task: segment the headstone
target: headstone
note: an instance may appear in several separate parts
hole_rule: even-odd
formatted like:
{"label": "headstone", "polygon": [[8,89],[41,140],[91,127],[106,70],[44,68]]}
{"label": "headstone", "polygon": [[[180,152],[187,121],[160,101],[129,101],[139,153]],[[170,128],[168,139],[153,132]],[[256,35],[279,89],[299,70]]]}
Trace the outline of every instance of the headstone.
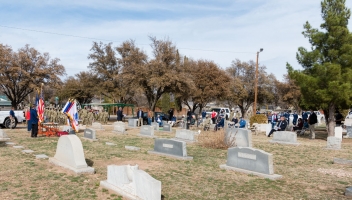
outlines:
{"label": "headstone", "polygon": [[327,149],[333,149],[337,150],[342,148],[341,147],[342,138],[338,138],[333,136],[329,136],[327,139]]}
{"label": "headstone", "polygon": [[345,196],[350,197],[352,197],[352,186],[348,187],[347,187],[345,191]]}
{"label": "headstone", "polygon": [[140,151],[140,148],[139,147],[131,146],[125,146],[125,149],[133,151]]}
{"label": "headstone", "polygon": [[119,166],[115,165],[108,165],[107,170],[107,180],[99,182],[101,187],[111,190],[129,199],[161,200],[161,182],[155,179],[143,170],[139,170],[138,165],[134,166],[126,165]]}
{"label": "headstone", "polygon": [[25,147],[21,146],[13,146],[13,147],[18,149],[23,148]]}
{"label": "headstone", "polygon": [[7,145],[15,145],[17,143],[9,142],[4,143]]}
{"label": "headstone", "polygon": [[352,126],[346,126],[346,132],[347,130],[346,137],[348,138],[352,138]]}
{"label": "headstone", "polygon": [[236,147],[234,146],[241,147],[252,147],[252,134],[250,130],[241,128],[231,128],[233,129],[229,129],[228,133],[226,135],[225,139],[227,144],[229,144],[229,146]]}
{"label": "headstone", "polygon": [[148,151],[148,153],[160,155],[167,156],[179,159],[186,160],[192,160],[193,158],[194,157],[187,156],[186,142],[177,140],[169,139],[155,139],[154,144],[154,151]]}
{"label": "headstone", "polygon": [[0,130],[0,141],[5,141],[10,140],[10,139],[5,132],[1,129]]}
{"label": "headstone", "polygon": [[73,171],[78,174],[83,173],[88,173],[93,174],[94,172],[94,168],[88,166],[85,160],[85,158],[82,144],[79,138],[75,135],[64,135],[59,138],[57,146],[56,153],[54,157],[49,158],[49,162],[54,164],[68,169]]}
{"label": "headstone", "polygon": [[38,154],[37,156],[36,154],[36,159],[45,159],[49,158],[47,155],[43,154]]}
{"label": "headstone", "polygon": [[173,139],[178,140],[189,142],[191,143],[196,141],[196,137],[195,137],[197,133],[196,132],[184,129],[177,129],[176,131],[175,138]]}
{"label": "headstone", "polygon": [[103,130],[102,124],[98,122],[94,122],[94,124],[93,122],[91,128],[98,130]]}
{"label": "headstone", "polygon": [[71,128],[73,127],[69,126],[66,125],[62,127],[62,131],[65,131],[69,133],[70,134],[75,134],[75,131]]}
{"label": "headstone", "polygon": [[163,131],[170,132],[172,132],[172,128],[171,124],[165,123],[167,124],[163,124]]}
{"label": "headstone", "polygon": [[333,163],[335,164],[339,164],[352,165],[352,160],[349,160],[337,158],[333,158]]}
{"label": "headstone", "polygon": [[346,120],[345,118],[344,125],[347,126],[352,126],[352,119],[347,118]]}
{"label": "headstone", "polygon": [[152,126],[146,125],[142,125],[140,129],[140,136],[153,137],[154,137],[154,127]]}
{"label": "headstone", "polygon": [[114,123],[114,127],[113,132],[124,134],[126,133],[125,130],[126,132],[126,128],[124,123]]}
{"label": "headstone", "polygon": [[131,119],[128,119],[128,126],[131,127],[137,127],[138,119],[133,118],[129,118]]}
{"label": "headstone", "polygon": [[165,124],[168,124],[166,120],[165,122],[163,119],[162,124],[163,127]]}
{"label": "headstone", "polygon": [[22,150],[23,153],[33,153],[35,151],[31,150]]}
{"label": "headstone", "polygon": [[106,145],[112,146],[116,145],[116,144],[108,142],[106,142]]}
{"label": "headstone", "polygon": [[237,171],[241,172],[260,176],[274,180],[283,177],[280,175],[274,174],[273,159],[273,155],[264,151],[252,148],[246,147],[234,147],[228,149],[227,162],[226,164],[220,165],[220,168],[225,169]]}
{"label": "headstone", "polygon": [[297,141],[297,134],[295,132],[285,131],[275,131],[273,135],[273,139],[269,141],[271,142],[269,143],[275,143],[291,145],[299,145],[299,143]]}
{"label": "headstone", "polygon": [[270,124],[266,124],[266,130],[265,128],[266,132],[266,135],[267,137],[272,129],[272,125]]}
{"label": "headstone", "polygon": [[335,127],[335,137],[340,138],[342,138],[342,127]]}
{"label": "headstone", "polygon": [[94,141],[98,140],[96,138],[96,131],[93,129],[88,128],[84,130],[84,138],[89,139],[93,141]]}
{"label": "headstone", "polygon": [[159,123],[155,122],[152,122],[151,125],[152,126],[154,127],[154,130],[159,131]]}

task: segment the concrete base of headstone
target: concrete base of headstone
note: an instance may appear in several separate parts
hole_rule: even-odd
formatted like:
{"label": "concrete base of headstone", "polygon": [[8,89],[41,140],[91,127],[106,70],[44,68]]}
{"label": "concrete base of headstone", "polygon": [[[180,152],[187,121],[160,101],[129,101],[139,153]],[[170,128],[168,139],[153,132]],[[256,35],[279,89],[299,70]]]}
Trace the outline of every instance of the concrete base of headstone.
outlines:
{"label": "concrete base of headstone", "polygon": [[65,136],[61,136],[59,140],[58,140],[56,152],[54,157],[49,158],[49,163],[68,169],[76,173],[77,174],[85,173],[94,174],[95,171],[94,168],[88,166],[85,159],[82,144],[79,138],[75,135],[63,135]]}
{"label": "concrete base of headstone", "polygon": [[125,146],[126,151],[127,150],[136,151],[140,151],[140,148],[139,147],[131,146]]}
{"label": "concrete base of headstone", "polygon": [[273,139],[268,142],[273,143],[288,145],[293,145],[297,146],[300,144],[297,141],[297,134],[295,132],[285,131],[275,131],[274,134]]}
{"label": "concrete base of headstone", "polygon": [[338,150],[342,148],[341,147],[342,138],[338,138],[333,136],[329,136],[327,139],[327,145],[326,149]]}
{"label": "concrete base of headstone", "polygon": [[337,158],[333,158],[333,163],[336,164],[337,164],[352,165],[352,160],[343,159]]}
{"label": "concrete base of headstone", "polygon": [[23,153],[33,153],[35,151],[31,150],[22,150]]}
{"label": "concrete base of headstone", "polygon": [[126,165],[120,166],[112,165],[108,165],[107,174],[107,180],[101,181],[100,186],[104,188],[112,191],[123,196],[128,199],[135,200],[147,199],[156,200],[161,200],[161,182],[153,178],[149,174],[142,170],[138,170],[138,165],[134,166]]}
{"label": "concrete base of headstone", "polygon": [[247,170],[234,167],[229,166],[225,164],[221,165],[220,166],[221,169],[230,170],[242,173],[251,174],[261,177],[266,178],[273,180],[281,179],[282,177],[282,175],[274,174],[271,175],[267,174],[260,173]]}
{"label": "concrete base of headstone", "polygon": [[189,156],[178,156],[164,153],[153,151],[148,151],[149,154],[153,154],[156,155],[169,157],[182,160],[193,160],[193,157]]}
{"label": "concrete base of headstone", "polygon": [[352,186],[348,187],[347,187],[344,194],[346,197],[352,197]]}
{"label": "concrete base of headstone", "polygon": [[36,156],[36,159],[45,159],[49,158],[47,155],[43,154],[34,155]]}
{"label": "concrete base of headstone", "polygon": [[13,147],[18,149],[23,148],[25,147],[21,146],[13,146]]}

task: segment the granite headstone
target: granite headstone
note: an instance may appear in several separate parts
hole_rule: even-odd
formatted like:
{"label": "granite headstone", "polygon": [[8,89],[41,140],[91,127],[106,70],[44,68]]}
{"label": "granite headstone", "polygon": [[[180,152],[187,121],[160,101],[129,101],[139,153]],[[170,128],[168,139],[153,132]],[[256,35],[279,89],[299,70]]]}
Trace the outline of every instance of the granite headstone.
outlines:
{"label": "granite headstone", "polygon": [[84,130],[84,138],[86,138],[92,140],[96,140],[96,131],[93,129],[88,128]]}
{"label": "granite headstone", "polygon": [[154,127],[152,126],[146,125],[142,125],[140,129],[140,136],[154,137]]}
{"label": "granite headstone", "polygon": [[131,119],[128,119],[128,126],[131,127],[137,127],[138,119],[133,118],[129,118]]}
{"label": "granite headstone", "polygon": [[299,145],[299,143],[297,141],[297,134],[295,132],[285,131],[276,131],[273,136],[273,139],[269,141],[271,142],[269,143],[275,143],[291,145]]}
{"label": "granite headstone", "polygon": [[188,160],[192,160],[193,158],[194,157],[187,156],[186,142],[177,140],[169,139],[155,139],[154,144],[154,151],[148,151],[148,153],[160,155],[168,156],[179,159]]}

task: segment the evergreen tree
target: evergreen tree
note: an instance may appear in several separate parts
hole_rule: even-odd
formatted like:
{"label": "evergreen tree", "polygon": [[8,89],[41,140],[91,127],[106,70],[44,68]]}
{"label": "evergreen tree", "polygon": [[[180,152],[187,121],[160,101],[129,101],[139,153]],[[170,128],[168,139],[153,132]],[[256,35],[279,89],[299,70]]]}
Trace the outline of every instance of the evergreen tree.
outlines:
{"label": "evergreen tree", "polygon": [[296,56],[299,63],[303,68],[303,70],[295,70],[287,63],[287,67],[290,78],[294,79],[300,87],[304,104],[314,109],[323,108],[328,124],[328,135],[333,137],[334,133],[335,110],[349,107],[351,105],[352,95],[352,38],[347,26],[350,15],[350,9],[346,8],[345,4],[345,0],[323,0],[321,3],[321,11],[323,22],[320,26],[322,30],[314,29],[307,21],[304,27],[303,35],[310,40],[309,41],[312,47],[310,51],[302,47],[299,48]]}

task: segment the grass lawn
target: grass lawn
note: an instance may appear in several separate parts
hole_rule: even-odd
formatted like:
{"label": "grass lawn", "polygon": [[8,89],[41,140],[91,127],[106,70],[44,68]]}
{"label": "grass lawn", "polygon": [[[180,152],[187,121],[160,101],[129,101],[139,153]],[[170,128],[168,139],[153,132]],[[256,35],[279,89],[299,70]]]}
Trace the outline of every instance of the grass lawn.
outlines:
{"label": "grass lawn", "polygon": [[[263,135],[253,136],[253,147],[273,154],[274,166],[274,172],[283,176],[280,180],[274,181],[251,175],[219,169],[219,165],[226,163],[227,150],[206,149],[195,144],[187,144],[188,155],[193,157],[193,161],[182,161],[171,158],[148,154],[147,151],[153,149],[154,143],[153,139],[137,136],[139,129],[128,130],[128,135],[117,135],[112,132],[112,125],[104,125],[105,131],[97,131],[98,142],[92,142],[82,139],[83,147],[88,164],[95,168],[96,173],[92,175],[76,175],[72,172],[51,164],[46,160],[35,159],[35,154],[45,154],[52,158],[55,154],[58,138],[54,137],[49,138],[41,137],[33,139],[26,130],[24,125],[20,125],[15,130],[3,129],[15,144],[36,151],[31,154],[22,153],[20,148],[19,150],[0,142],[0,199],[124,199],[117,194],[99,187],[100,181],[107,178],[107,165],[112,164],[119,165],[132,164],[138,164],[140,169],[144,170],[162,183],[162,195],[167,199],[309,199],[344,199],[345,188],[352,185],[352,166],[333,164],[334,157],[352,160],[352,139],[342,139],[342,150],[325,150],[327,133],[323,130],[317,132],[316,140],[309,140],[307,136],[297,138],[300,146],[287,146],[269,143],[270,138]],[[141,147],[141,151],[131,151],[125,150],[124,145]],[[157,137],[173,138],[174,134],[156,132]],[[111,142],[117,144],[116,146],[108,146],[104,142]],[[83,132],[79,132],[78,136],[83,138]]]}

